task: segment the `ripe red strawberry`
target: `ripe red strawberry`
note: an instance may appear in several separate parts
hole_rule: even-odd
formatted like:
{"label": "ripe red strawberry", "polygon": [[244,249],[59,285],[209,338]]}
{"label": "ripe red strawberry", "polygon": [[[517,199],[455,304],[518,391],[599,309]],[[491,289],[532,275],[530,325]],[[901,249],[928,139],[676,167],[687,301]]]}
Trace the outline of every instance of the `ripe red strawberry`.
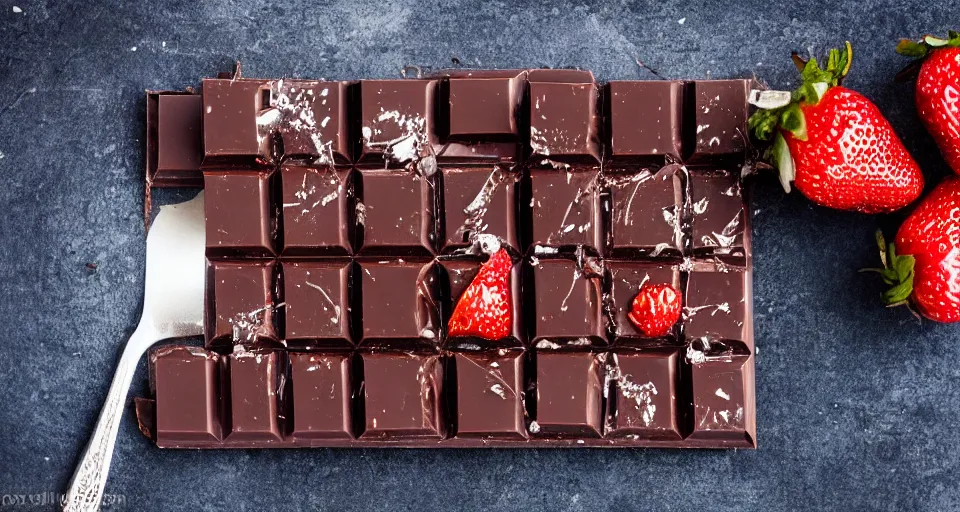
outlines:
{"label": "ripe red strawberry", "polygon": [[928,35],[918,41],[902,40],[896,48],[899,53],[917,59],[911,68],[919,64],[919,73],[917,77],[915,100],[919,116],[936,142],[948,164],[954,172],[960,174],[960,33],[951,30],[947,40]]}
{"label": "ripe red strawberry", "polygon": [[759,140],[774,141],[769,153],[774,165],[779,168],[781,182],[788,193],[792,180],[800,192],[815,203],[832,208],[872,213],[893,211],[908,205],[918,197],[923,187],[923,177],[918,167],[877,107],[865,97],[840,85],[850,68],[852,50],[848,42],[843,50],[830,50],[826,69],[821,69],[815,58],[805,62],[794,57],[801,69],[803,84],[790,94],[790,102],[776,108],[757,111],[750,119],[750,128]]}
{"label": "ripe red strawberry", "polygon": [[875,270],[881,273],[885,282],[893,286],[883,294],[883,300],[888,305],[910,304],[925,317],[940,322],[960,322],[960,177],[950,177],[940,184],[924,199],[901,226],[893,243],[886,245],[880,232],[877,236],[884,268]]}
{"label": "ripe red strawberry", "polygon": [[682,307],[681,294],[669,284],[645,284],[640,289],[631,306],[631,310],[627,315],[630,320],[646,337],[658,337],[667,335],[672,327],[680,318]]}
{"label": "ripe red strawberry", "polygon": [[461,296],[454,310],[448,325],[448,336],[472,336],[492,340],[496,340],[509,336],[511,331],[513,307],[509,278],[513,263],[505,249],[500,249],[485,262],[477,275]]}

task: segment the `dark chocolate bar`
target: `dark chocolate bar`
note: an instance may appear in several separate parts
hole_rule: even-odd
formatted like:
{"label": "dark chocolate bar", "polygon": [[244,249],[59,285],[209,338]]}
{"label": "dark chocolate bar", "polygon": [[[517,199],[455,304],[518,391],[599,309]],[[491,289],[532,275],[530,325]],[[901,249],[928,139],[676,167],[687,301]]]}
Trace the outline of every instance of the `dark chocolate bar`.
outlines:
{"label": "dark chocolate bar", "polygon": [[[349,82],[223,78],[204,80],[201,93],[149,93],[147,180],[155,186],[204,185],[208,261],[204,347],[164,346],[151,351],[150,373],[155,402],[138,401],[141,427],[163,448],[343,447],[756,447],[750,220],[740,168],[749,164],[746,128],[750,80],[618,81],[598,85],[588,70],[532,70],[451,70],[424,78]],[[668,329],[651,334],[636,318],[639,291],[648,285],[669,286],[682,299],[682,317]]]}

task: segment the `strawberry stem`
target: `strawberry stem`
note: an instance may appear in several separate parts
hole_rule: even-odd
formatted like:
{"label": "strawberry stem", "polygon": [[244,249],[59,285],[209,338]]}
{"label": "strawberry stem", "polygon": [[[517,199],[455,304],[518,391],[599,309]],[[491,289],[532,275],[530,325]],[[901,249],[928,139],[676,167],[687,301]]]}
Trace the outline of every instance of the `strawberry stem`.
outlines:
{"label": "strawberry stem", "polygon": [[862,272],[878,272],[886,284],[891,287],[882,294],[882,301],[887,306],[898,306],[908,303],[913,291],[913,284],[915,272],[915,258],[911,255],[897,255],[894,243],[886,243],[882,231],[878,230],[876,234],[876,239],[879,250],[883,267],[861,269]]}

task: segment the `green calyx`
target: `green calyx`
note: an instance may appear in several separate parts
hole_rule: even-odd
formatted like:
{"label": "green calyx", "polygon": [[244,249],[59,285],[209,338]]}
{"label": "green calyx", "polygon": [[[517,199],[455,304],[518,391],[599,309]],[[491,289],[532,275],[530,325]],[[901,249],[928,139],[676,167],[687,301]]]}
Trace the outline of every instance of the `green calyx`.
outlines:
{"label": "green calyx", "polygon": [[876,234],[876,238],[879,249],[883,267],[862,269],[861,272],[878,272],[886,284],[891,287],[882,294],[882,300],[886,306],[897,306],[909,304],[909,299],[913,291],[913,285],[915,273],[915,258],[911,255],[898,255],[894,244],[885,242],[882,231],[878,230]]}
{"label": "green calyx", "polygon": [[913,58],[914,60],[898,72],[895,78],[896,82],[906,82],[914,80],[919,73],[920,68],[924,60],[935,50],[943,48],[956,48],[960,47],[960,32],[949,31],[946,39],[930,35],[926,35],[917,41],[905,39],[900,40],[895,50],[902,55]]}
{"label": "green calyx", "polygon": [[757,140],[773,143],[767,150],[766,157],[780,172],[780,180],[786,192],[790,191],[790,183],[795,179],[795,165],[784,136],[784,132],[790,133],[792,137],[798,140],[807,140],[807,127],[801,105],[816,105],[831,87],[840,85],[850,69],[853,55],[851,44],[847,41],[842,49],[831,49],[826,60],[826,66],[822,67],[815,57],[805,61],[795,53],[791,56],[801,74],[802,82],[800,86],[790,93],[790,102],[785,105],[769,109],[760,109],[751,116],[748,123],[750,131]]}
{"label": "green calyx", "polygon": [[942,38],[930,35],[925,35],[918,41],[903,39],[897,44],[896,51],[902,55],[916,59],[924,59],[934,50],[947,47],[954,48],[960,47],[960,32],[952,31],[948,31],[948,38]]}

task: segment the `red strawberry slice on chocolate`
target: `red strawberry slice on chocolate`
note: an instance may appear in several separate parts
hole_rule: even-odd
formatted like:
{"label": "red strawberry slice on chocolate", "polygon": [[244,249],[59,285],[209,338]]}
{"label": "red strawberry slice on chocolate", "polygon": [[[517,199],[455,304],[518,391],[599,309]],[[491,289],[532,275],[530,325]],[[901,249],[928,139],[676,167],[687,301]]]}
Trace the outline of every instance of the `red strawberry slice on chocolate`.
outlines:
{"label": "red strawberry slice on chocolate", "polygon": [[489,340],[496,340],[510,336],[512,321],[512,298],[509,279],[513,263],[505,249],[500,249],[485,262],[477,275],[461,296],[448,323],[448,337],[465,336],[477,337]]}
{"label": "red strawberry slice on chocolate", "polygon": [[632,303],[631,310],[627,315],[630,320],[646,337],[659,337],[667,335],[672,327],[680,318],[682,307],[681,294],[669,284],[645,284],[639,291]]}

